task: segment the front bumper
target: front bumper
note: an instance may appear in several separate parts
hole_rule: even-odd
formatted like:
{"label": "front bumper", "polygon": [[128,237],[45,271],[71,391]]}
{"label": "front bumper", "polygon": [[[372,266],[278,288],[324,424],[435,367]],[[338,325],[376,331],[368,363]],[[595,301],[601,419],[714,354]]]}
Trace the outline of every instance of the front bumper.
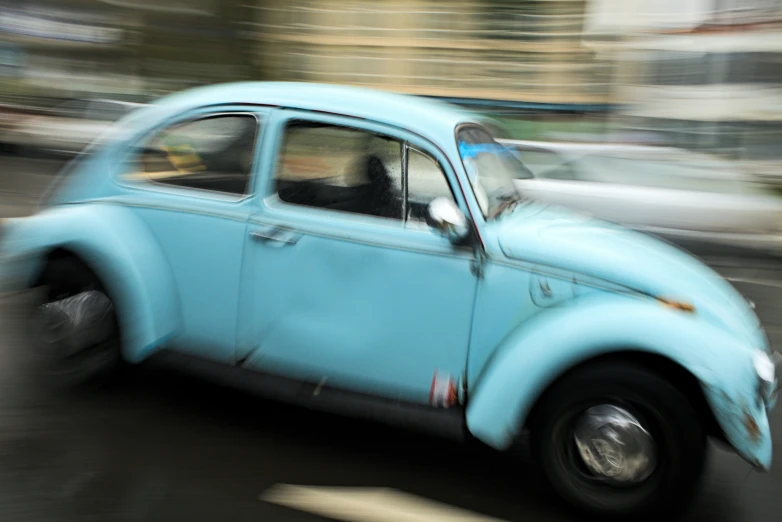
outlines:
{"label": "front bumper", "polygon": [[775,364],[776,377],[770,386],[757,386],[752,389],[744,389],[742,393],[736,390],[731,394],[722,389],[704,386],[704,392],[716,419],[728,441],[739,455],[760,471],[769,471],[772,463],[773,446],[769,420],[769,414],[774,408],[778,396],[780,368],[782,368],[782,355],[775,351],[771,358]]}
{"label": "front bumper", "polygon": [[755,399],[747,398],[747,400],[731,397],[723,391],[708,387],[704,387],[704,391],[715,417],[727,440],[739,455],[760,470],[766,471],[770,470],[772,459],[772,441],[768,417],[768,411],[764,405],[758,409]]}

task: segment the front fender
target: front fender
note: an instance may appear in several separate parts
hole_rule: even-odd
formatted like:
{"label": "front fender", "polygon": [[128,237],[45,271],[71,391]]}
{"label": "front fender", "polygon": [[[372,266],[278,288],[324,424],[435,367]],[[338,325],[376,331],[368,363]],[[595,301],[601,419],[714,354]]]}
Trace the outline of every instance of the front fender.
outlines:
{"label": "front fender", "polygon": [[699,319],[697,315],[673,310],[646,299],[618,295],[602,296],[582,300],[579,304],[544,311],[521,326],[503,341],[477,381],[467,406],[466,420],[469,431],[480,440],[498,449],[507,449],[519,433],[537,399],[564,372],[594,357],[612,352],[633,349],[661,355],[677,363],[694,375],[700,382],[707,400],[727,438],[740,455],[758,467],[767,469],[771,463],[771,440],[766,408],[757,395],[757,378],[752,359],[753,346]]}
{"label": "front fender", "polygon": [[146,226],[131,210],[118,206],[96,203],[55,207],[29,217],[8,220],[4,225],[0,271],[0,281],[4,290],[21,290],[32,285],[41,269],[47,253],[58,248],[63,248],[81,257],[93,269],[112,295],[117,307],[121,327],[124,356],[129,362],[138,362],[176,333],[181,325],[177,294],[171,269],[164,254]]}

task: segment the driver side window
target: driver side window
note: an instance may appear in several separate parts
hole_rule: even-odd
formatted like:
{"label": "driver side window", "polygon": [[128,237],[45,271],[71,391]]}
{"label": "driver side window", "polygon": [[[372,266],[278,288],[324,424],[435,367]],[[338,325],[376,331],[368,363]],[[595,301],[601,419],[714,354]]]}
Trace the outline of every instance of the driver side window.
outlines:
{"label": "driver side window", "polygon": [[307,121],[294,121],[286,127],[275,175],[276,190],[280,199],[287,203],[398,220],[402,220],[402,143],[392,138],[359,129]]}
{"label": "driver side window", "polygon": [[280,199],[286,203],[359,214],[412,223],[424,223],[429,202],[438,197],[453,197],[443,170],[437,161],[428,155],[395,138],[360,129],[318,122],[297,120],[287,124],[275,174],[275,188]]}

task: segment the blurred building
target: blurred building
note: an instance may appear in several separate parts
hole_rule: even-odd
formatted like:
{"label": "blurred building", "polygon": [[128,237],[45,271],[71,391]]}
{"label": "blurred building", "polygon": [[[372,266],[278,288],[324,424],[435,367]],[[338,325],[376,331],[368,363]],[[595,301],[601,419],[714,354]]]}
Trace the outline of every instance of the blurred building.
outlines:
{"label": "blurred building", "polygon": [[245,1],[235,0],[0,0],[0,79],[2,94],[7,97],[15,92],[41,96],[74,97],[103,96],[120,97],[154,95],[200,84],[247,78],[250,48],[239,33],[240,10]]}
{"label": "blurred building", "polygon": [[329,82],[374,87],[406,93],[464,100],[489,100],[519,102],[535,105],[603,105],[608,101],[611,66],[581,42],[587,0],[259,0],[256,5],[257,65],[267,79]]}
{"label": "blurred building", "polygon": [[509,111],[516,136],[528,138],[575,137],[604,140],[605,114],[614,107],[610,128],[676,146],[713,151],[752,162],[782,165],[782,0],[0,0],[0,102],[16,94],[37,97],[109,97],[152,96],[200,84],[248,79],[312,81],[358,85],[441,98],[480,107],[497,115]]}
{"label": "blurred building", "polygon": [[98,91],[108,93],[132,88],[135,76],[132,72],[132,49],[127,19],[121,19],[117,12],[94,0],[1,0],[0,5],[0,53],[3,58],[2,90],[6,95],[17,93],[46,95],[54,91],[61,95],[76,95],[82,92]]}
{"label": "blurred building", "polygon": [[596,0],[588,17],[587,33],[605,54],[613,53],[617,59],[615,100],[624,106],[616,123],[621,127],[656,135],[664,142],[685,148],[705,150],[756,163],[778,164],[782,158],[782,3],[776,0],[661,0],[655,3],[632,0]]}
{"label": "blurred building", "polygon": [[251,43],[241,31],[246,5],[254,0],[117,0],[116,0],[100,0],[138,20],[138,36],[136,50],[138,73],[143,80],[147,93],[158,94],[202,84],[241,80],[253,77],[250,62]]}

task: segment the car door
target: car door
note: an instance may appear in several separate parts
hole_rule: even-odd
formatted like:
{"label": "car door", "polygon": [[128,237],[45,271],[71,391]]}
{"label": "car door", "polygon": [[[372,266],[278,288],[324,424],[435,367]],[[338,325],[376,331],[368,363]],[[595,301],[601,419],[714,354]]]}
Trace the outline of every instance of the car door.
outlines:
{"label": "car door", "polygon": [[455,246],[430,230],[423,221],[427,203],[437,196],[452,198],[464,209],[462,194],[450,188],[456,186],[448,162],[440,151],[416,136],[369,122],[333,116],[280,111],[270,155],[274,159],[268,166],[264,210],[251,218],[245,261],[249,280],[243,300],[246,304],[241,320],[239,354],[250,368],[377,395],[424,403],[429,400],[435,373],[458,380],[464,370],[477,280],[472,272],[473,250]]}
{"label": "car door", "polygon": [[251,181],[266,113],[262,110],[229,107],[214,111],[197,111],[168,122],[134,142],[120,166],[119,181],[131,189],[119,202],[128,205],[141,217],[157,240],[172,269],[179,297],[182,331],[172,342],[172,347],[193,355],[229,363],[235,360],[237,322],[242,259],[248,219],[254,212]]}

